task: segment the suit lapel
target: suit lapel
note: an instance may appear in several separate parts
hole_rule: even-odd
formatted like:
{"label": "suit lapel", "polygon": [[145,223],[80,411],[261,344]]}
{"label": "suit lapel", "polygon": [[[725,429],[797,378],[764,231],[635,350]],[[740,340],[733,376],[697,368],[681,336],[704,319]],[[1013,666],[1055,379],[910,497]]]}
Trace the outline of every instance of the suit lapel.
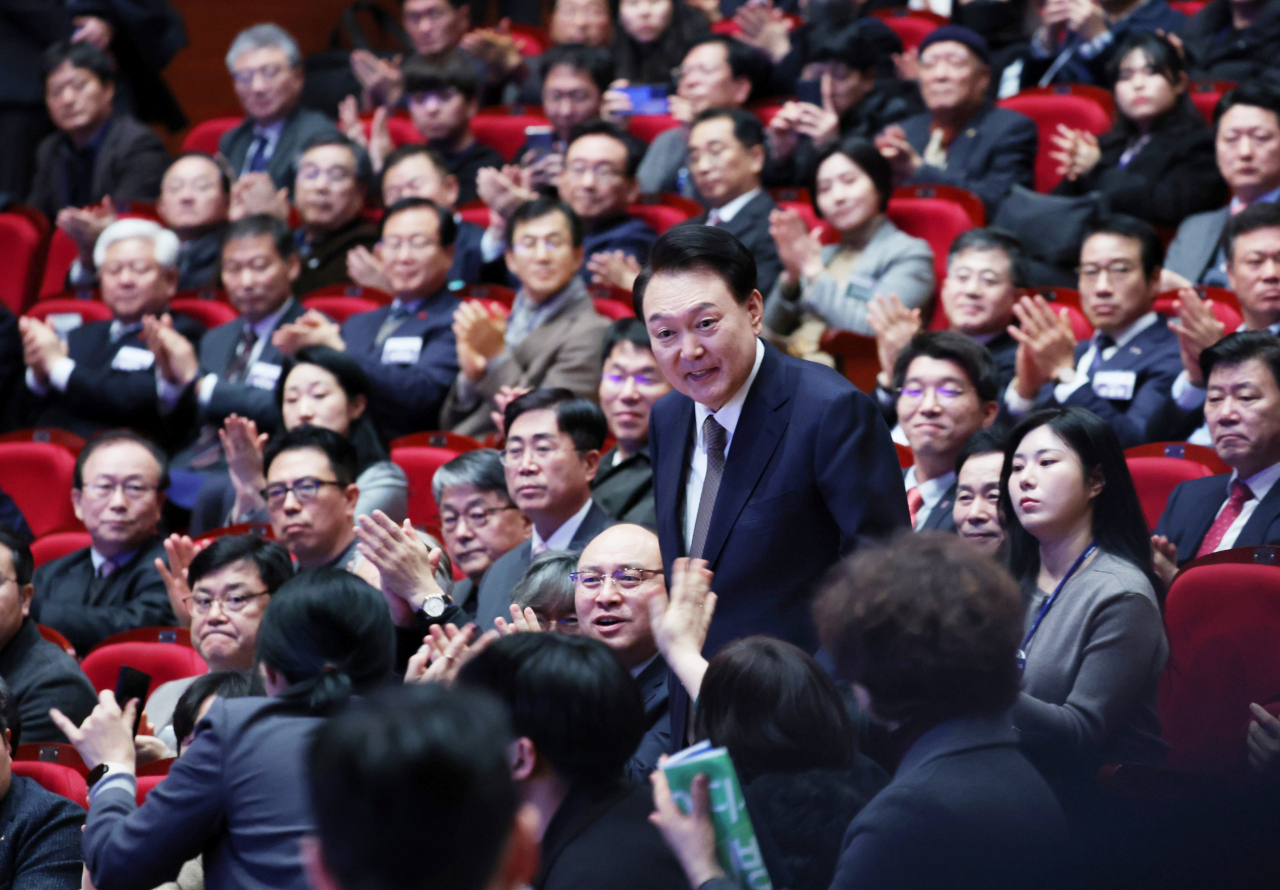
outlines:
{"label": "suit lapel", "polygon": [[686,396],[674,392],[663,398],[673,400],[669,445],[659,452],[659,465],[654,467],[655,504],[667,515],[674,517],[676,552],[664,555],[664,559],[668,564],[677,556],[687,556],[683,527],[682,490],[687,478],[685,470],[693,440],[694,402]]}
{"label": "suit lapel", "polygon": [[937,530],[944,531],[955,527],[952,521],[952,510],[957,492],[957,482],[953,482],[943,496],[930,512],[922,530]]}
{"label": "suit lapel", "polygon": [[1280,517],[1280,484],[1274,484],[1259,503],[1238,536],[1235,546],[1261,545],[1269,542],[1267,533]]}

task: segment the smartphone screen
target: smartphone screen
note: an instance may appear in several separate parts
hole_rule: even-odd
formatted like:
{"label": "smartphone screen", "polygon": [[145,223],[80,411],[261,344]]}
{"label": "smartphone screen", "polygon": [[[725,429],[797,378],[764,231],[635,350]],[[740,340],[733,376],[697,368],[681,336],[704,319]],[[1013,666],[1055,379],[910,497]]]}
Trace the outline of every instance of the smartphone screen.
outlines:
{"label": "smartphone screen", "polygon": [[797,81],[796,90],[798,101],[822,107],[823,103],[822,98],[821,81],[817,79],[813,79]]}
{"label": "smartphone screen", "polygon": [[138,705],[132,733],[136,736],[143,709],[147,699],[152,678],[149,674],[123,664],[119,669],[114,693],[122,710],[130,699],[138,699]]}

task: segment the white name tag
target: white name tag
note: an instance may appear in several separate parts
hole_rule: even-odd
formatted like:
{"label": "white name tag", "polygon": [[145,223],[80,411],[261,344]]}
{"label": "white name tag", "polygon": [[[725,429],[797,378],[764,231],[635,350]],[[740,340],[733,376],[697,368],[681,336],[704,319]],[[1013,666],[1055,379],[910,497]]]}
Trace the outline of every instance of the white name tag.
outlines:
{"label": "white name tag", "polygon": [[407,337],[390,337],[384,343],[381,360],[385,364],[414,364],[418,361],[422,348],[422,337]]}
{"label": "white name tag", "polygon": [[1092,385],[1096,394],[1105,399],[1125,401],[1132,399],[1136,388],[1136,372],[1132,371],[1106,370],[1101,370],[1093,375]]}
{"label": "white name tag", "polygon": [[111,365],[112,369],[129,372],[149,369],[154,365],[155,355],[150,350],[131,346],[123,346],[116,352]]}
{"label": "white name tag", "polygon": [[251,386],[267,390],[273,390],[280,376],[282,368],[278,365],[259,361],[252,365],[246,377],[246,383]]}

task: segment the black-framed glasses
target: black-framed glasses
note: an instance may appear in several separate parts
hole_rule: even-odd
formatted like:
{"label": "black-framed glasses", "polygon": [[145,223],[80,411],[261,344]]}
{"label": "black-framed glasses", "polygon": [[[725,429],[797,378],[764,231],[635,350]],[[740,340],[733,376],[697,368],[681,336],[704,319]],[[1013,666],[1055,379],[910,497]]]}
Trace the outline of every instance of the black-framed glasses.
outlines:
{"label": "black-framed glasses", "polygon": [[305,477],[296,481],[291,484],[281,483],[272,484],[261,490],[260,494],[270,507],[278,507],[282,505],[287,497],[292,492],[298,503],[307,503],[314,500],[323,486],[345,487],[342,483],[335,481],[318,479],[313,477]]}
{"label": "black-framed glasses", "polygon": [[629,590],[637,588],[644,580],[646,576],[663,574],[663,570],[653,570],[635,567],[622,567],[611,573],[603,573],[592,571],[578,571],[570,573],[570,578],[577,585],[588,591],[594,591],[603,588],[604,578],[612,578],[616,587],[620,589]]}
{"label": "black-framed glasses", "polygon": [[225,613],[240,613],[252,601],[256,598],[269,595],[268,590],[250,593],[241,593],[224,596],[217,596],[201,593],[196,593],[182,599],[194,614],[204,615],[210,612],[215,603],[220,605]]}
{"label": "black-framed glasses", "polygon": [[493,514],[504,511],[519,509],[513,505],[501,506],[503,507],[476,508],[457,513],[441,514],[441,524],[443,530],[452,532],[458,525],[460,520],[465,517],[468,526],[473,529],[484,528]]}

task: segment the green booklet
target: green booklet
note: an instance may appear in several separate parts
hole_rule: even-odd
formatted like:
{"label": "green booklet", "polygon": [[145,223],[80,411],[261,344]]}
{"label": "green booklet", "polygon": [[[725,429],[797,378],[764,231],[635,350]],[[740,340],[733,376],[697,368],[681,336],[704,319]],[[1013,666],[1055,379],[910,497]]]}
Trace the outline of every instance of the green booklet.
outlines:
{"label": "green booklet", "polygon": [[712,748],[709,741],[703,741],[670,757],[662,767],[677,805],[687,814],[692,808],[691,786],[696,775],[705,774],[709,780],[709,802],[715,831],[718,858],[725,871],[736,878],[741,886],[753,890],[769,890],[773,888],[743,796],[735,770],[726,748]]}

